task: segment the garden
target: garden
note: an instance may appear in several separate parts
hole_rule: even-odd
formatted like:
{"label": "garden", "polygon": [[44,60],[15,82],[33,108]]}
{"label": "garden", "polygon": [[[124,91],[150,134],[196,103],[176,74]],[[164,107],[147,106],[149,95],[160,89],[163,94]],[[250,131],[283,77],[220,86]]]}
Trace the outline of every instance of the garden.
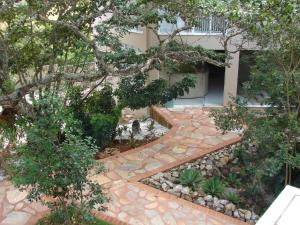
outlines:
{"label": "garden", "polygon": [[[168,79],[160,78],[161,72],[171,76],[182,71],[188,65],[192,68],[209,64],[222,68],[230,67],[231,57],[255,43],[256,49],[246,60],[251,67],[250,81],[240,85],[249,99],[262,91],[268,94],[268,98],[262,99],[261,104],[268,107],[260,109],[248,109],[247,100],[234,95],[224,108],[210,110],[210,115],[220,132],[240,131],[241,142],[225,148],[188,163],[175,167],[142,180],[143,183],[201,206],[209,208],[235,218],[254,224],[286,185],[300,186],[300,26],[299,1],[258,1],[254,0],[240,1],[220,1],[216,0],[198,1],[124,0],[84,1],[62,0],[53,1],[35,0],[12,1],[2,0],[0,6],[0,184],[10,181],[21,191],[26,190],[28,202],[41,202],[50,209],[50,214],[39,221],[39,225],[95,225],[108,224],[94,217],[94,211],[106,211],[105,204],[110,200],[100,184],[89,179],[92,170],[100,174],[107,170],[96,161],[151,143],[166,134],[169,130],[147,116],[125,120],[121,113],[125,110],[138,110],[157,105],[162,106],[172,100],[184,95],[195,86],[195,79],[187,68],[181,80],[171,85]],[[226,19],[225,27],[220,39],[222,51],[212,51],[204,46],[187,44],[181,36],[182,32],[188,32],[199,26],[199,17],[207,18],[213,15]],[[129,47],[122,42],[136,28],[141,28],[156,38],[156,45],[144,50]],[[174,31],[162,36],[160,28],[162,23],[176,24],[179,17],[183,20],[185,27],[174,26]],[[110,78],[117,79],[115,83],[108,82]],[[0,219],[5,216],[1,209]]]}
{"label": "garden", "polygon": [[249,223],[254,224],[258,221],[259,217],[268,205],[265,201],[264,197],[255,192],[255,187],[249,185],[249,179],[245,174],[247,173],[239,161],[238,154],[235,150],[236,146],[233,145],[207,155],[195,161],[184,164],[142,180],[143,183],[194,203],[214,210]]}

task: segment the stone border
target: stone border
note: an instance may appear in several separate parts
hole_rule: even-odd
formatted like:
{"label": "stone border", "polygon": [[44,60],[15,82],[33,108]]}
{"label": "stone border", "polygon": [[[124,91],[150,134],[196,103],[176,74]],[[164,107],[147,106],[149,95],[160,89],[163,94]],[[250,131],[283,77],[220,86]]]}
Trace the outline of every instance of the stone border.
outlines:
{"label": "stone border", "polygon": [[208,208],[195,204],[186,200],[162,191],[149,186],[144,184],[140,182],[133,182],[142,189],[150,191],[152,193],[156,194],[157,196],[161,196],[167,199],[171,200],[175,200],[182,205],[185,205],[191,207],[191,208],[201,210],[201,211],[211,215],[218,216],[216,217],[222,218],[227,221],[239,225],[249,225],[249,224],[231,217],[224,214]]}
{"label": "stone border", "polygon": [[[150,192],[166,198],[178,201],[180,204],[189,206],[189,207],[200,210],[208,214],[223,218],[223,219],[236,224],[241,225],[249,225],[249,224],[221,213],[205,207],[198,205],[157,189],[148,186],[138,181],[146,178],[158,173],[166,171],[178,166],[195,160],[206,155],[207,154],[215,152],[223,148],[233,144],[239,143],[242,137],[238,137],[229,141],[225,141],[222,143],[210,148],[208,148],[201,152],[197,154],[175,162],[169,164],[162,167],[146,173],[129,178],[127,181],[131,183],[134,183],[142,189],[148,190]],[[153,105],[150,109],[150,113],[151,117],[161,124],[171,129],[169,132],[160,138],[152,142],[134,149],[103,159],[99,160],[99,162],[104,162],[111,159],[116,159],[121,156],[125,156],[129,154],[138,152],[144,148],[150,147],[161,142],[161,140],[166,138],[171,137],[176,133],[179,127],[176,120],[174,120],[167,109],[158,107]],[[101,219],[115,225],[130,225],[127,223],[125,223],[117,219],[100,212],[99,211],[96,215]],[[208,110],[207,108],[202,110]]]}
{"label": "stone border", "polygon": [[[143,149],[146,148],[152,147],[152,146],[161,142],[161,140],[167,137],[172,137],[176,132],[178,128],[178,127],[173,119],[170,118],[172,117],[171,114],[169,118],[166,118],[164,115],[163,116],[161,111],[164,110],[163,108],[160,108],[156,106],[153,106],[151,110],[156,112],[155,113],[155,114],[152,111],[152,115],[156,115],[155,116],[155,118],[159,118],[159,120],[158,122],[164,125],[165,124],[170,124],[167,126],[171,126],[171,127],[170,131],[166,133],[166,134],[159,138],[154,141],[147,144],[130,150],[122,153],[117,154],[113,156],[107,157],[108,158],[97,160],[100,162],[104,162],[111,159],[116,159],[120,157],[118,156],[125,156],[129,154],[138,152]],[[168,113],[168,110],[167,112],[166,108],[164,113]],[[159,115],[161,116],[156,116]]]}

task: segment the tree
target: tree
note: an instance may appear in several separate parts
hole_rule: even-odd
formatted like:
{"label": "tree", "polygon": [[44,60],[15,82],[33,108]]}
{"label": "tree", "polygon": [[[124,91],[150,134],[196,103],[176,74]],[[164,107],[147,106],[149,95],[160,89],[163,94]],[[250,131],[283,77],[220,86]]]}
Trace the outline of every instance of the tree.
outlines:
{"label": "tree", "polygon": [[[254,60],[255,64],[252,66],[251,81],[245,84],[246,91],[249,97],[254,96],[262,90],[268,92],[269,98],[264,99],[262,103],[269,106],[266,109],[259,112],[247,109],[246,104],[247,103],[235,98],[230,106],[221,110],[215,111],[212,114],[218,126],[224,131],[233,130],[237,128],[244,128],[243,137],[241,148],[243,152],[244,163],[255,171],[253,180],[260,183],[262,189],[266,190],[271,187],[275,187],[279,183],[282,189],[281,179],[285,185],[290,184],[299,185],[300,153],[299,145],[300,117],[300,88],[299,84],[300,72],[300,28],[299,23],[300,15],[299,10],[300,2],[296,0],[292,1],[260,1],[248,0],[246,1],[238,1],[238,5],[236,1],[229,1],[229,4],[234,2],[236,6],[231,5],[235,10],[228,14],[232,21],[241,30],[240,35],[244,35],[245,38],[255,41],[262,50],[254,54]],[[244,150],[251,148],[252,144],[256,146],[257,152],[253,153]]]}
{"label": "tree", "polygon": [[[172,59],[180,56],[165,46],[181,31],[190,28],[190,26],[176,30],[165,39],[160,41],[160,45],[144,54],[137,54],[133,49],[125,50],[122,46],[120,39],[132,28],[139,25],[151,28],[157,32],[159,22],[165,19],[172,22],[177,16],[170,5],[171,0],[158,5],[154,3],[150,6],[148,1],[138,1],[134,3],[130,1],[66,1],[62,0],[53,2],[36,0],[10,4],[11,1],[4,2],[1,9],[0,15],[2,23],[1,30],[1,71],[1,89],[0,104],[5,107],[14,106],[22,101],[25,95],[32,93],[38,89],[52,85],[58,86],[63,82],[86,82],[95,81],[108,76],[131,76],[142,73],[158,67],[167,59]],[[205,55],[202,51],[199,55],[199,61],[205,61],[210,59]],[[194,10],[184,17],[187,21],[198,12]],[[164,7],[167,13],[160,15],[157,7]],[[210,63],[216,63],[220,66],[224,66],[224,63],[211,59]],[[90,68],[90,64],[95,59],[97,68]],[[192,26],[193,21],[189,22]],[[186,51],[187,56],[190,53]]]}
{"label": "tree", "polygon": [[28,200],[33,201],[41,201],[48,205],[54,214],[63,213],[64,224],[78,224],[83,219],[78,216],[74,218],[71,212],[75,209],[84,215],[92,209],[103,210],[103,205],[107,200],[102,191],[100,185],[91,181],[87,177],[90,172],[95,166],[95,156],[97,149],[90,138],[82,138],[80,124],[66,109],[62,100],[54,95],[48,93],[33,104],[35,111],[34,118],[19,118],[17,122],[23,129],[27,140],[25,144],[19,145],[16,149],[18,160],[12,160],[12,178],[14,182],[19,188],[29,190]]}
{"label": "tree", "polygon": [[[186,61],[201,62],[208,62],[220,67],[226,66],[225,57],[199,47],[192,47],[179,44],[174,45],[173,39],[182,31],[196,24],[195,16],[201,13],[205,14],[205,6],[201,9],[188,2],[158,1],[103,0],[93,1],[86,0],[82,1],[65,0],[53,1],[36,0],[32,1],[17,1],[7,0],[1,2],[0,18],[1,22],[0,31],[0,105],[3,109],[0,117],[0,121],[7,120],[3,113],[10,116],[12,122],[17,115],[26,115],[32,113],[32,101],[48,90],[63,95],[66,89],[80,83],[89,90],[86,96],[82,96],[84,102],[98,87],[102,87],[108,77],[124,78],[123,84],[128,77],[146,77],[149,71],[155,69],[159,70],[173,68]],[[128,31],[137,26],[147,27],[158,35],[159,24],[163,19],[173,23],[179,15],[186,21],[187,26],[177,29],[166,37],[162,39],[157,35],[160,44],[143,53],[139,53],[132,49],[125,49],[122,44],[122,37],[130,32]],[[137,93],[142,94],[145,101],[150,104],[163,103],[183,93],[193,86],[193,82],[188,78],[172,87],[168,87],[162,78],[151,83],[144,82],[141,89]],[[154,99],[152,95],[146,95],[152,99],[145,100],[146,92],[159,86],[161,99]],[[129,104],[130,99],[123,98],[124,107]],[[138,99],[138,96],[127,95],[128,98]],[[159,13],[160,8],[164,9],[164,13]],[[128,89],[136,86],[131,84]],[[13,125],[12,130],[17,130]]]}

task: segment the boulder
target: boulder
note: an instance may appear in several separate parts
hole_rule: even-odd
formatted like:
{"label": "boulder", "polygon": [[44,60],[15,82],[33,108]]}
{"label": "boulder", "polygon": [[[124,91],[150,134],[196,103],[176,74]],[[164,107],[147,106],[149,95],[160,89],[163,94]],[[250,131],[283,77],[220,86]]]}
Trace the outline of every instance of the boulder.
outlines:
{"label": "boulder", "polygon": [[236,210],[236,206],[234,204],[230,203],[226,205],[225,206],[225,214],[231,216],[232,216],[233,212]]}
{"label": "boulder", "polygon": [[169,189],[167,192],[178,197],[180,197],[181,193],[176,191],[173,189]]}
{"label": "boulder", "polygon": [[197,200],[196,199],[194,203],[202,206],[206,206],[206,202],[203,198],[199,197]]}
{"label": "boulder", "polygon": [[251,211],[247,210],[246,209],[244,216],[245,214],[245,219],[248,220],[250,220],[252,216],[252,215]]}
{"label": "boulder", "polygon": [[177,185],[174,187],[174,191],[180,193],[181,193],[181,192],[183,188],[183,186],[181,185]]}
{"label": "boulder", "polygon": [[185,195],[189,195],[190,194],[190,190],[189,187],[185,187],[181,189],[181,193]]}
{"label": "boulder", "polygon": [[204,197],[204,200],[208,202],[213,202],[213,197],[210,195],[208,195]]}
{"label": "boulder", "polygon": [[165,191],[165,192],[171,188],[165,183],[163,183],[161,187],[162,187],[163,191]]}

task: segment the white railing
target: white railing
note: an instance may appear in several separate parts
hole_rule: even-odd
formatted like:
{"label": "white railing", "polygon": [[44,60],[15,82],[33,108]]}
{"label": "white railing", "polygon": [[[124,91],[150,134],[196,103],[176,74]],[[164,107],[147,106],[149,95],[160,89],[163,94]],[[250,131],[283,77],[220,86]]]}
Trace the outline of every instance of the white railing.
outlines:
{"label": "white railing", "polygon": [[[211,35],[224,33],[226,31],[227,21],[222,17],[214,16],[210,16],[206,18],[199,18],[198,21],[198,26],[192,28],[192,29],[181,32],[181,34],[194,35],[192,34],[198,35],[205,34],[209,34]],[[171,24],[164,21],[160,24],[159,33],[162,34],[169,34],[176,30],[176,29],[181,28],[185,26],[185,22],[179,17],[177,19],[177,24]]]}

